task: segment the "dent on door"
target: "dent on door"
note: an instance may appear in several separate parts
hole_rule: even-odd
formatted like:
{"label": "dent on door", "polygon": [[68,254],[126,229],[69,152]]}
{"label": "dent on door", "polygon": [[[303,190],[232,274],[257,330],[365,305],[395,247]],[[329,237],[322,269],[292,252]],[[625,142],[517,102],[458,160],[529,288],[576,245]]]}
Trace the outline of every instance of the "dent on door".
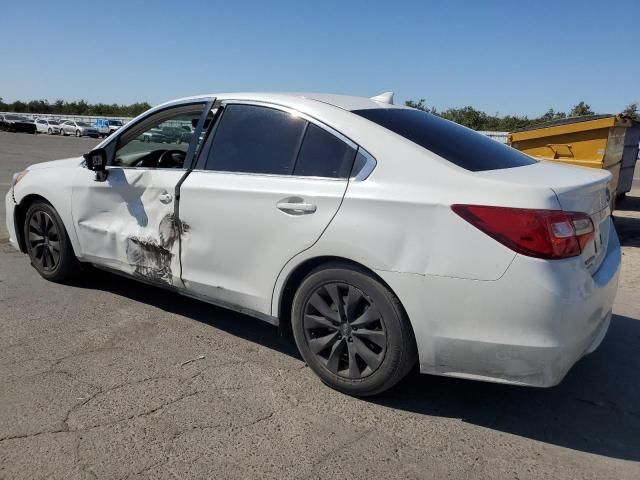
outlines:
{"label": "dent on door", "polygon": [[[184,171],[159,170],[111,169],[105,182],[96,182],[82,178],[74,188],[73,197],[74,218],[83,255],[86,260],[120,270],[156,283],[162,283],[177,286],[181,286],[179,248],[181,236],[188,234],[189,226],[174,217],[173,190]],[[91,172],[84,171],[82,177],[93,176]]]}

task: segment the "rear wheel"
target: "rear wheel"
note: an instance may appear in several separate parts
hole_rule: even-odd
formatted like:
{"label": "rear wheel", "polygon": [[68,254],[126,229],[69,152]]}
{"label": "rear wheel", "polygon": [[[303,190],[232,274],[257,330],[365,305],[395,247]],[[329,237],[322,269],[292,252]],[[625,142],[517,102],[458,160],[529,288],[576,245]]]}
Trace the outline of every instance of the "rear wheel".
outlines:
{"label": "rear wheel", "polygon": [[26,213],[24,227],[24,237],[31,263],[41,276],[52,281],[61,282],[70,278],[79,270],[79,263],[75,255],[63,223],[56,211],[51,205],[43,201],[37,201],[30,206]]}
{"label": "rear wheel", "polygon": [[53,135],[51,134],[53,133],[51,128],[48,128],[47,132],[49,135]]}
{"label": "rear wheel", "polygon": [[81,132],[80,130],[76,130],[75,135],[77,137],[81,137]]}
{"label": "rear wheel", "polygon": [[378,394],[390,388],[403,378],[416,363],[417,353],[414,336],[407,317],[399,301],[391,291],[365,270],[347,265],[338,264],[314,270],[305,278],[297,291],[293,301],[292,322],[294,336],[302,357],[323,382],[335,389],[351,395],[365,396]]}

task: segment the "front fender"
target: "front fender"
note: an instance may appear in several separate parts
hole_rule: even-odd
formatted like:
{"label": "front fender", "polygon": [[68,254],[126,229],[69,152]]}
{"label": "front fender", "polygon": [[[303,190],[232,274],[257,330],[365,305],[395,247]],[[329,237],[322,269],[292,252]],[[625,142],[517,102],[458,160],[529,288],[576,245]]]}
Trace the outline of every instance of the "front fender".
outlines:
{"label": "front fender", "polygon": [[[27,174],[22,179],[13,189],[13,197],[16,203],[14,214],[14,222],[19,221],[25,213],[31,203],[38,199],[43,199],[53,206],[63,223],[77,258],[81,258],[82,254],[72,216],[71,201],[71,196],[73,181],[79,167],[69,168],[41,168],[29,169]],[[23,245],[21,241],[23,226],[16,223],[15,227],[18,241]]]}

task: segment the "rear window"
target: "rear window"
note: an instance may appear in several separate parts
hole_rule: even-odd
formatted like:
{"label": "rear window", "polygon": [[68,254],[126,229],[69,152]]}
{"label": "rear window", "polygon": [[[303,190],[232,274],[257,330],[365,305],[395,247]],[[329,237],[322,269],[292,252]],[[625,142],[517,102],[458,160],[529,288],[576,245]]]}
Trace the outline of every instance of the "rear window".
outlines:
{"label": "rear window", "polygon": [[394,132],[453,163],[458,166],[473,172],[517,167],[537,163],[533,159],[515,149],[502,144],[470,129],[428,113],[419,110],[399,109],[377,109],[355,110],[354,113]]}

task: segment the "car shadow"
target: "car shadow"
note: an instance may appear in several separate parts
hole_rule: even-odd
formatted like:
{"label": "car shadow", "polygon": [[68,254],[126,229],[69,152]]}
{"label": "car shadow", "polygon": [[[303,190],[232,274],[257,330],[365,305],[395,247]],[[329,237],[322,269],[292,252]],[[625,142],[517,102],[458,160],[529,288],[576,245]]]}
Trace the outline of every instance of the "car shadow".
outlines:
{"label": "car shadow", "polygon": [[576,450],[627,460],[640,461],[640,360],[638,354],[640,350],[640,320],[614,314],[609,332],[599,349],[576,364],[562,382],[554,388],[541,389],[477,382],[451,378],[414,374],[392,390],[370,401],[394,408],[430,416],[442,416],[460,419],[468,423]]}
{"label": "car shadow", "polygon": [[89,271],[73,282],[73,286],[85,289],[93,289],[105,291],[162,309],[167,312],[177,314],[214,327],[238,337],[264,346],[297,359],[301,358],[294,343],[287,338],[280,335],[277,328],[265,322],[250,316],[181,295],[173,291],[154,286],[112,273],[90,267]]}
{"label": "car shadow", "polygon": [[640,247],[640,216],[636,217],[622,216],[614,214],[614,223],[619,239],[621,246]]}
{"label": "car shadow", "polygon": [[[559,386],[547,389],[529,388],[418,374],[414,372],[393,389],[379,396],[360,400],[414,413],[426,417],[444,417],[455,418],[474,425],[580,451],[633,461],[640,461],[640,339],[640,319],[614,315],[609,332],[599,349],[578,362]],[[214,327],[238,337],[299,359],[299,355],[292,339],[280,336],[277,329],[259,320],[106,272],[96,271],[86,277],[78,287],[103,290],[163,309]]]}
{"label": "car shadow", "polygon": [[[628,194],[623,199],[616,202],[615,209],[621,211],[633,211],[640,212],[640,197],[630,193],[626,193]],[[637,194],[637,191],[633,192]]]}

